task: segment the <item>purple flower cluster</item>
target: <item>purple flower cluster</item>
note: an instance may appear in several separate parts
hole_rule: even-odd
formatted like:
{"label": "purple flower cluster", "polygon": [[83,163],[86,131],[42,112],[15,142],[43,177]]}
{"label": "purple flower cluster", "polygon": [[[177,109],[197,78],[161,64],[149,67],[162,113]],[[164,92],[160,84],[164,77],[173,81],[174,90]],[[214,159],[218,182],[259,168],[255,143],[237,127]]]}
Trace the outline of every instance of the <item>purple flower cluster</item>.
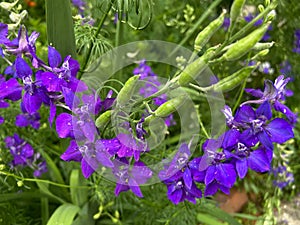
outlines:
{"label": "purple flower cluster", "polygon": [[[146,98],[150,96],[160,90],[161,84],[158,79],[158,76],[154,73],[149,65],[147,65],[145,60],[141,60],[139,63],[138,67],[137,67],[133,70],[133,74],[136,75],[140,74],[140,80],[144,81],[146,83],[140,89],[139,91],[142,96]],[[166,102],[167,100],[167,95],[165,94],[160,95],[160,96],[153,98],[153,101],[154,105],[159,106]],[[168,127],[176,124],[173,118],[172,114],[165,118],[165,122]]]}
{"label": "purple flower cluster", "polygon": [[293,52],[298,53],[296,54],[300,54],[300,29],[296,29],[298,30],[295,30],[294,35],[294,45]]}
{"label": "purple flower cluster", "polygon": [[[194,203],[196,202],[195,198],[203,197],[201,191],[195,184],[198,183],[205,185],[204,196],[214,195],[219,190],[229,195],[230,188],[235,184],[237,178],[243,179],[247,175],[248,169],[261,173],[267,172],[271,170],[271,164],[273,156],[273,143],[277,143],[281,144],[294,137],[293,128],[295,124],[297,117],[282,101],[287,94],[286,85],[290,79],[280,76],[276,79],[274,85],[271,81],[266,80],[264,93],[260,90],[250,89],[246,91],[261,99],[244,102],[238,109],[234,116],[231,109],[228,105],[223,110],[229,130],[227,131],[217,139],[207,139],[202,146],[203,155],[190,161],[190,150],[186,144],[181,145],[173,160],[166,165],[165,169],[160,172],[159,177],[167,186],[168,191],[167,194],[169,199],[175,204],[187,200]],[[286,115],[287,119],[279,118],[274,118],[272,110],[281,112]],[[253,108],[250,103],[260,104],[258,108]]]}
{"label": "purple flower cluster", "polygon": [[[61,56],[57,50],[51,46],[48,47],[48,64],[37,57],[35,43],[39,35],[36,31],[29,36],[25,27],[21,26],[16,38],[11,41],[8,37],[8,26],[5,24],[0,24],[0,34],[1,54],[8,62],[8,57],[15,60],[5,70],[5,75],[0,75],[0,108],[10,107],[8,101],[17,101],[21,100],[20,108],[22,113],[16,116],[15,125],[19,127],[31,126],[35,129],[39,129],[41,117],[39,111],[42,105],[50,108],[49,120],[50,126],[54,120],[56,113],[56,107],[62,105],[71,108],[71,101],[73,104],[75,97],[75,93],[82,92],[87,90],[87,86],[75,77],[79,69],[79,63],[68,55],[62,60]],[[40,160],[40,156],[36,154],[34,155],[27,151],[23,154],[30,154],[28,157],[32,159],[26,161],[28,166],[32,166],[36,161]],[[11,149],[12,154],[16,161],[14,164],[19,164],[20,160],[17,156],[19,152],[14,153]],[[38,164],[41,168],[46,166],[44,161],[42,164]],[[0,123],[4,123],[4,118],[0,116]],[[38,176],[39,173],[37,169],[34,176]],[[16,144],[19,136],[15,136]]]}
{"label": "purple flower cluster", "polygon": [[25,167],[27,166],[33,169],[34,171],[33,175],[36,177],[40,177],[43,173],[47,172],[47,169],[46,162],[41,156],[39,153],[35,153],[33,147],[28,143],[24,140],[19,137],[18,134],[14,134],[13,136],[9,136],[5,138],[6,147],[10,150],[11,155],[13,156],[13,161],[12,159],[11,165],[13,168],[18,166]]}
{"label": "purple flower cluster", "polygon": [[281,189],[289,185],[294,182],[294,178],[293,173],[289,172],[285,166],[278,166],[277,168],[273,168],[271,171],[271,172],[274,176],[275,180],[273,180],[273,184]]}

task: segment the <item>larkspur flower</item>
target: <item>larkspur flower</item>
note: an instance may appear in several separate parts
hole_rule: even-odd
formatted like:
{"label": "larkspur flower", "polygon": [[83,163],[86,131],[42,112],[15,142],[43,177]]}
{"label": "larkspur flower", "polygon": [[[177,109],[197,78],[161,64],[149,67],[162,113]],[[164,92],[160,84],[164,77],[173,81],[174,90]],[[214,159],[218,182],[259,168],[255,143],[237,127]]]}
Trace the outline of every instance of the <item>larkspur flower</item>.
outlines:
{"label": "larkspur flower", "polygon": [[23,113],[16,116],[16,120],[15,125],[19,127],[26,127],[30,125],[31,126],[35,129],[39,129],[40,125],[40,121],[41,117],[39,113],[37,112],[35,112],[31,114],[27,113],[25,109],[23,104],[21,104],[21,109]]}
{"label": "larkspur flower", "polygon": [[25,166],[32,158],[34,154],[34,150],[32,146],[24,140],[20,138],[18,134],[14,134],[13,136],[9,136],[5,138],[4,142],[6,143],[6,147],[10,150],[10,152],[13,157],[12,166],[14,167],[19,165],[21,166]]}
{"label": "larkspur flower", "polygon": [[40,108],[42,104],[43,103],[49,106],[50,102],[50,101],[47,90],[46,90],[41,82],[35,81],[33,79],[32,74],[33,76],[33,72],[32,70],[23,58],[19,57],[18,56],[15,62],[16,74],[23,82],[25,92],[22,98],[22,104],[24,105],[24,109],[30,114],[37,112]]}
{"label": "larkspur flower", "polygon": [[294,33],[294,47],[292,51],[298,54],[300,54],[300,29],[296,29]]}
{"label": "larkspur flower", "polygon": [[117,157],[113,162],[114,166],[112,170],[113,173],[116,179],[116,183],[115,194],[117,196],[122,192],[130,190],[137,196],[139,197],[143,197],[143,195],[141,191],[139,186],[146,183],[152,176],[152,172],[144,163],[140,161],[138,162],[134,162],[133,166],[131,166],[126,158],[119,158]]}
{"label": "larkspur flower", "polygon": [[28,57],[31,61],[33,66],[36,68],[38,67],[38,59],[36,55],[36,50],[35,43],[38,37],[39,37],[39,33],[34,31],[34,33],[33,31],[29,37],[26,29],[24,25],[21,26],[18,33],[18,37],[11,41],[7,39],[8,31],[8,26],[5,24],[0,24],[0,44],[4,44],[6,48],[5,51],[10,54],[12,54],[18,56],[24,55]]}
{"label": "larkspur flower", "polygon": [[290,79],[291,78],[285,78],[285,80],[283,75],[279,75],[281,76],[277,77],[274,83],[270,80],[266,80],[265,83],[264,91],[262,91],[258,89],[245,89],[246,92],[260,99],[256,100],[250,100],[245,102],[241,104],[241,106],[252,103],[261,104],[266,101],[269,101],[271,105],[275,110],[280,112],[286,115],[290,123],[295,124],[297,120],[297,115],[292,112],[288,107],[280,101],[284,101],[286,96],[290,96],[294,93],[286,89],[286,84],[287,85]]}
{"label": "larkspur flower", "polygon": [[69,146],[65,152],[61,155],[61,159],[65,161],[71,161],[80,162],[81,164],[82,173],[85,178],[89,178],[97,169],[100,165],[100,164],[105,166],[108,167],[113,167],[113,165],[110,159],[111,155],[107,152],[105,147],[103,148],[104,144],[99,145],[99,142],[95,142],[98,144],[87,142],[81,145],[77,145],[79,144],[74,140],[71,140]]}
{"label": "larkspur flower", "polygon": [[[56,120],[56,130],[59,137],[64,138],[71,137],[69,138],[81,140],[87,139],[91,142],[94,142],[97,131],[94,120],[94,116],[98,114],[102,110],[106,110],[110,108],[114,102],[114,98],[111,97],[110,92],[107,97],[107,98],[102,101],[99,97],[93,94],[87,95],[82,95],[82,104],[78,97],[74,95],[72,91],[68,91],[65,95],[66,104],[69,108],[74,114],[72,115],[68,113],[63,113],[58,116]],[[70,89],[65,89],[66,91]]]}
{"label": "larkspur flower", "polygon": [[65,87],[70,89],[74,92],[81,92],[87,90],[87,86],[81,81],[76,78],[76,75],[79,69],[79,63],[70,56],[66,56],[63,62],[60,53],[54,48],[48,45],[48,60],[49,66],[44,63],[45,62],[40,61],[40,66],[47,70],[45,72],[41,72],[36,75],[36,79],[42,82],[43,84],[49,92],[58,92],[62,91],[62,88]]}
{"label": "larkspur flower", "polygon": [[265,148],[273,150],[273,142],[281,144],[290,139],[294,137],[292,125],[288,123],[285,119],[280,118],[276,118],[271,121],[272,115],[271,107],[270,102],[266,101],[262,103],[256,111],[249,105],[243,105],[238,109],[234,118],[235,123],[237,124],[242,133],[241,136],[245,142],[246,146],[253,146],[260,142]]}
{"label": "larkspur flower", "polygon": [[187,144],[183,143],[180,147],[178,151],[175,155],[171,162],[166,165],[164,170],[159,172],[159,177],[166,185],[168,190],[167,193],[169,200],[175,204],[187,200],[195,204],[196,202],[196,198],[201,198],[202,194],[201,190],[197,187],[193,178],[195,176],[194,172],[198,174],[194,167],[189,165],[189,158],[191,153]]}
{"label": "larkspur flower", "polygon": [[262,173],[270,170],[270,167],[272,159],[272,154],[273,154],[272,150],[266,149],[261,146],[255,150],[250,146],[248,145],[247,141],[243,140],[243,137],[239,131],[233,129],[226,132],[223,143],[224,152],[228,158],[232,158],[232,163],[235,167],[238,176],[242,179],[246,176],[248,169],[249,168],[254,171]]}
{"label": "larkspur flower", "polygon": [[271,172],[274,176],[273,185],[279,187],[281,189],[289,185],[294,182],[294,177],[293,173],[287,170],[287,167],[283,166],[279,166],[277,167],[272,169]]}
{"label": "larkspur flower", "polygon": [[234,166],[231,162],[228,162],[226,155],[222,149],[223,141],[223,135],[216,140],[212,139],[206,140],[202,147],[204,154],[199,161],[199,170],[204,172],[202,174],[198,179],[203,180],[206,186],[205,191],[205,196],[214,195],[218,190],[218,189],[227,194],[229,194],[231,188],[234,184],[236,180],[236,172]]}

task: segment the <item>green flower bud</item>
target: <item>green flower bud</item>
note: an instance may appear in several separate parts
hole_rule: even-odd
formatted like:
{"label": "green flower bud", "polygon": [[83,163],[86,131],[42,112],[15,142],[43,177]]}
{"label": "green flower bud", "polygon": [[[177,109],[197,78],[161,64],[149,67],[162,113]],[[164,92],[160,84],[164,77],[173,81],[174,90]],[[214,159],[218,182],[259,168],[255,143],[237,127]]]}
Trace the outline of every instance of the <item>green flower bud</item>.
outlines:
{"label": "green flower bud", "polygon": [[239,40],[233,44],[231,46],[222,57],[220,60],[223,59],[230,61],[238,59],[247,53],[250,49],[254,47],[257,42],[260,41],[263,36],[267,30],[270,24],[270,22],[263,25],[257,29],[255,30],[245,37]]}
{"label": "green flower bud", "polygon": [[109,110],[103,113],[96,119],[95,123],[96,127],[97,127],[101,130],[103,130],[106,126],[110,120],[112,112],[112,110]]}
{"label": "green flower bud", "polygon": [[235,24],[237,19],[240,15],[245,2],[245,0],[235,0],[232,5],[230,11],[230,23],[229,32],[231,32]]}
{"label": "green flower bud", "polygon": [[131,96],[132,95],[137,82],[140,76],[141,75],[135,75],[128,79],[123,87],[120,91],[118,95],[116,100],[117,104],[117,105],[122,107],[130,100]]}
{"label": "green flower bud", "polygon": [[184,86],[187,85],[194,80],[200,75],[202,71],[208,67],[207,62],[210,60],[214,53],[214,50],[208,50],[204,55],[197,59],[186,67],[182,72],[179,77],[178,82],[180,86]]}
{"label": "green flower bud", "polygon": [[197,51],[201,51],[202,47],[206,44],[214,33],[222,26],[224,19],[226,11],[224,10],[223,12],[218,18],[213,21],[198,34],[195,40],[194,47],[195,50]]}

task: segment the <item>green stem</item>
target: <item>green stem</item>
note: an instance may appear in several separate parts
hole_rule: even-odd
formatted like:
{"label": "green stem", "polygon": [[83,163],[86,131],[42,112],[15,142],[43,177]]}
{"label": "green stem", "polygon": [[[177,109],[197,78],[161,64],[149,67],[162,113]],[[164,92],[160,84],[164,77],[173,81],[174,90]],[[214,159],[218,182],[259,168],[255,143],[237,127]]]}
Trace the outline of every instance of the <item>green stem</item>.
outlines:
{"label": "green stem", "polygon": [[234,113],[239,105],[240,105],[241,99],[243,95],[244,90],[247,82],[247,80],[245,79],[241,87],[241,89],[237,100],[235,104],[233,109],[233,113]]}
{"label": "green stem", "polygon": [[[31,178],[26,178],[19,176],[18,176],[14,174],[3,171],[0,171],[0,174],[8,176],[13,177],[19,180],[31,182],[36,182],[45,183],[60,187],[67,188],[69,188],[72,186],[68,185],[62,184],[54,182],[47,180]],[[76,186],[78,187],[71,187],[73,188],[91,188],[87,186]]]}
{"label": "green stem", "polygon": [[43,197],[42,199],[41,197],[41,207],[42,221],[42,225],[46,225],[49,219],[49,201],[47,197]]}
{"label": "green stem", "polygon": [[[123,28],[121,20],[118,19],[116,27],[116,32],[115,43],[115,47],[117,47],[121,45],[122,41],[123,32]],[[121,80],[122,76],[122,70],[119,70],[117,73],[116,78],[117,80]],[[115,61],[114,65],[117,65],[117,60],[119,59],[116,59],[116,63]]]}
{"label": "green stem", "polygon": [[179,49],[182,46],[187,42],[200,26],[205,19],[212,13],[213,9],[217,7],[221,2],[223,0],[215,0],[209,7],[201,16],[191,29],[187,32],[185,36],[176,48],[171,52],[170,57],[174,55]]}
{"label": "green stem", "polygon": [[[108,14],[112,7],[114,0],[110,1],[109,0],[109,4],[100,21],[96,32],[95,35],[96,38],[100,32],[105,21],[108,15]],[[82,75],[86,68],[88,63],[91,56],[92,50],[94,46],[94,43],[91,39],[89,47],[90,46],[82,68],[78,76],[78,80],[79,79],[83,76]]]}

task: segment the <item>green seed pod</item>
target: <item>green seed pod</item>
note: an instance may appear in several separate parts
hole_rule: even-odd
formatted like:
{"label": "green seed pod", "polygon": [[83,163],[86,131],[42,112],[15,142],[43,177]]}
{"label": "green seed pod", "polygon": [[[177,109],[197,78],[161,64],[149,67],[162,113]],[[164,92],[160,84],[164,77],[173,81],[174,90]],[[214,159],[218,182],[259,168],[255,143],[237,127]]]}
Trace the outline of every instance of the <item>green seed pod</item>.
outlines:
{"label": "green seed pod", "polygon": [[118,106],[123,106],[128,102],[132,95],[137,82],[140,76],[141,75],[135,75],[127,80],[123,87],[120,91],[117,97],[116,101]]}
{"label": "green seed pod", "polygon": [[96,119],[95,123],[96,127],[97,127],[101,130],[103,130],[110,120],[111,119],[112,111],[113,110],[109,110],[103,113]]}
{"label": "green seed pod", "polygon": [[163,118],[168,116],[177,110],[184,102],[187,97],[187,95],[182,95],[178,97],[176,97],[166,102],[161,105],[155,110],[153,114],[145,118],[144,123],[144,124],[148,124],[151,120],[157,117],[161,117]]}
{"label": "green seed pod", "polygon": [[252,49],[252,50],[259,51],[260,51],[271,48],[274,44],[276,42],[269,42],[263,43],[257,42],[259,43],[256,43]]}
{"label": "green seed pod", "polygon": [[217,83],[216,84],[211,86],[214,91],[228,91],[232,89],[238,85],[248,77],[251,73],[257,66],[255,65],[256,66],[251,66],[245,67],[241,69],[229,76],[221,80]]}
{"label": "green seed pod", "polygon": [[230,11],[230,23],[229,32],[231,32],[235,24],[237,19],[240,15],[245,2],[245,0],[235,0],[232,5]]}
{"label": "green seed pod", "polygon": [[256,60],[258,58],[266,56],[269,52],[269,49],[265,49],[259,52],[254,56],[250,59],[252,60]]}
{"label": "green seed pod", "polygon": [[197,59],[186,67],[182,72],[179,77],[178,82],[180,86],[184,86],[187,85],[194,80],[200,75],[203,70],[207,68],[207,63],[211,58],[214,54],[214,50],[208,50],[205,54]]}
{"label": "green seed pod", "polygon": [[221,59],[226,59],[224,60],[230,61],[238,59],[247,53],[250,49],[254,47],[257,42],[260,41],[263,36],[267,30],[270,24],[271,23],[266,23],[245,37],[239,40],[233,44],[232,45],[226,52],[222,57]]}
{"label": "green seed pod", "polygon": [[184,95],[172,99],[166,102],[157,108],[154,113],[154,116],[159,117],[165,117],[169,116],[169,115],[177,110],[184,102],[187,96],[185,95]]}
{"label": "green seed pod", "polygon": [[222,26],[224,19],[226,11],[224,10],[222,14],[216,19],[213,21],[198,34],[195,40],[194,46],[194,50],[199,51],[197,52],[201,51],[202,47],[206,44],[214,33]]}

